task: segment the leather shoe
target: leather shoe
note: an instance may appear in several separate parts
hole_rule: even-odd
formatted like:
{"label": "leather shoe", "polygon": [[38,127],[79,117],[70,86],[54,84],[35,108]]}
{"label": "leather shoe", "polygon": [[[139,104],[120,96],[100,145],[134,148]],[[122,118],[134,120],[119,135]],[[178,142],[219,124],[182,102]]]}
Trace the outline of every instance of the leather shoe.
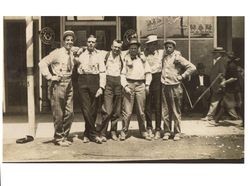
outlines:
{"label": "leather shoe", "polygon": [[120,140],[123,141],[126,139],[126,135],[124,131],[121,131],[120,136]]}
{"label": "leather shoe", "polygon": [[97,138],[96,136],[94,142],[98,144],[102,144],[102,139],[101,138],[97,136]]}
{"label": "leather shoe", "polygon": [[69,145],[70,144],[66,141],[60,140],[62,141],[56,141],[55,144],[56,145],[63,147],[68,147]]}
{"label": "leather shoe", "polygon": [[89,143],[89,141],[90,141],[88,137],[84,136],[83,141],[83,143]]}
{"label": "leather shoe", "polygon": [[171,136],[167,133],[165,134],[164,135],[162,139],[164,140],[168,140],[170,137]]}
{"label": "leather shoe", "polygon": [[147,131],[150,138],[153,138],[154,136],[152,130],[153,129],[150,129]]}
{"label": "leather shoe", "polygon": [[117,135],[115,131],[111,131],[111,137],[114,141],[118,141],[118,139]]}
{"label": "leather shoe", "polygon": [[173,139],[175,141],[181,140],[180,139],[180,135],[178,134],[176,134]]}
{"label": "leather shoe", "polygon": [[105,136],[101,136],[100,138],[102,142],[107,142],[107,138]]}
{"label": "leather shoe", "polygon": [[27,143],[33,141],[34,139],[34,137],[29,135],[25,136],[27,137],[21,138],[16,140],[16,143],[21,144]]}
{"label": "leather shoe", "polygon": [[156,131],[155,134],[154,139],[157,140],[161,138],[161,136],[160,131]]}

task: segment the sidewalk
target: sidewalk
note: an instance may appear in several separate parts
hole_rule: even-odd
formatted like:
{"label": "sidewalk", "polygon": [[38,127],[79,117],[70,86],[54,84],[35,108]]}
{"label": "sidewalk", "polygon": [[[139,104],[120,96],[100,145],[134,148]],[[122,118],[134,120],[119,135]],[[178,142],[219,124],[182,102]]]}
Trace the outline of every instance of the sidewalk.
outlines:
{"label": "sidewalk", "polygon": [[[55,146],[52,142],[54,129],[51,115],[37,115],[37,121],[38,125],[36,138],[33,142],[24,144],[16,144],[15,141],[17,138],[24,137],[27,133],[27,119],[21,116],[17,117],[5,117],[3,127],[3,161],[6,162],[125,162],[129,161],[133,162],[137,161],[180,162],[185,161],[189,162],[230,163],[244,163],[244,128],[240,127],[241,121],[226,121],[218,126],[211,125],[207,122],[201,121],[199,116],[184,116],[182,120],[182,139],[179,141],[173,141],[172,139],[165,141],[161,139],[149,141],[141,138],[135,117],[133,117],[130,126],[128,139],[124,141],[114,141],[110,139],[101,145],[92,142],[88,143],[84,143],[78,138],[73,138],[72,146],[66,147]],[[76,114],[74,123],[73,123],[70,135],[72,137],[78,135],[79,137],[83,135],[84,127],[82,116],[80,114]],[[118,130],[121,130],[121,121],[118,124]]]}
{"label": "sidewalk", "polygon": [[[182,119],[181,127],[183,135],[192,136],[210,136],[223,135],[240,134],[244,134],[244,130],[240,125],[242,121],[238,120],[234,121],[226,120],[222,122],[219,126],[214,126],[205,121],[201,121],[198,115],[192,114],[194,115],[184,116]],[[3,133],[4,143],[15,143],[15,139],[23,137],[27,134],[28,127],[27,120],[27,116],[4,116],[3,121]],[[52,138],[54,130],[53,126],[52,117],[50,114],[42,114],[37,116],[36,120],[37,122],[37,127],[36,138]],[[84,130],[84,123],[83,118],[81,114],[75,114],[75,120],[72,125],[71,133],[82,133]],[[138,130],[138,125],[135,117],[133,117],[130,126],[130,130]],[[118,130],[121,130],[121,120],[118,124]]]}

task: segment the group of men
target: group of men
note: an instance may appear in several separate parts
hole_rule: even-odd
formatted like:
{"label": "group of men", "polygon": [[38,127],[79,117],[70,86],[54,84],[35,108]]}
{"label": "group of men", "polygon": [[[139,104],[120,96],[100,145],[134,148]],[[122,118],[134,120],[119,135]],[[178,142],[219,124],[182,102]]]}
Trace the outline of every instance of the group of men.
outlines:
{"label": "group of men", "polygon": [[[107,131],[110,120],[111,122],[110,133],[111,139],[116,141],[121,140],[126,140],[129,130],[129,126],[132,114],[135,106],[140,134],[145,140],[160,139],[167,140],[171,138],[179,141],[181,130],[180,124],[181,120],[181,104],[183,91],[180,83],[197,69],[194,65],[183,57],[180,52],[176,50],[176,42],[172,40],[167,40],[164,43],[164,49],[158,49],[158,40],[156,35],[148,35],[146,43],[146,48],[143,53],[139,50],[141,45],[137,38],[132,38],[129,43],[129,49],[126,51],[122,51],[122,41],[118,40],[114,40],[109,52],[96,49],[96,39],[92,34],[88,37],[86,50],[79,48],[73,46],[75,39],[75,33],[69,30],[64,32],[63,36],[64,44],[60,49],[56,49],[40,61],[39,65],[41,73],[49,82],[50,97],[55,129],[54,136],[55,145],[68,146],[72,143],[68,138],[73,119],[73,90],[71,77],[73,72],[73,68],[77,68],[78,78],[78,87],[80,107],[85,121],[85,128],[83,140],[84,144],[92,141],[100,144],[107,141]],[[120,118],[122,121],[122,128],[119,135],[117,129],[117,124]],[[153,110],[155,117],[155,130],[153,130],[152,120]],[[163,119],[163,137],[161,130],[161,122]],[[96,120],[99,112],[101,116],[100,121]]]}

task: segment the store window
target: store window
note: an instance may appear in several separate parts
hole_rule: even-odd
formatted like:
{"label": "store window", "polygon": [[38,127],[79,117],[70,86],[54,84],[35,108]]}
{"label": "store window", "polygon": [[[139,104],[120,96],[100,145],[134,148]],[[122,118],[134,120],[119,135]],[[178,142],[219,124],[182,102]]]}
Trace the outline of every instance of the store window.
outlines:
{"label": "store window", "polygon": [[[163,44],[166,39],[172,39],[176,41],[177,45],[177,50],[181,51],[182,55],[196,65],[198,63],[203,63],[210,69],[211,54],[214,44],[214,29],[215,31],[214,17],[202,17],[194,16],[196,17],[178,16],[145,16],[143,17],[137,17],[137,27],[141,42],[144,44],[146,40],[146,37],[150,34],[157,34],[159,40],[159,48],[163,48]],[[144,45],[142,48],[146,46]]]}
{"label": "store window", "polygon": [[116,17],[112,16],[68,16],[64,18],[65,26],[65,30],[72,30],[75,32],[76,36],[76,40],[75,45],[80,47],[82,46],[86,46],[86,42],[89,35],[91,34],[96,36],[97,40],[97,49],[105,50],[109,50],[111,45],[111,41],[113,41],[116,37]]}

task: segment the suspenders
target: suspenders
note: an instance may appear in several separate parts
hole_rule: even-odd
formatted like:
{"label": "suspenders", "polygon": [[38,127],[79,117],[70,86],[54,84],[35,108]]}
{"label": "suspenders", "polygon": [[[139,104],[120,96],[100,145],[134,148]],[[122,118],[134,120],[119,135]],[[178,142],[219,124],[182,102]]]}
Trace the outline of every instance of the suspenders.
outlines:
{"label": "suspenders", "polygon": [[[105,67],[107,63],[107,61],[111,53],[110,50],[106,55],[104,61]],[[121,67],[120,71],[122,71],[123,67],[123,62],[120,54],[119,53],[120,64],[121,62]]]}

